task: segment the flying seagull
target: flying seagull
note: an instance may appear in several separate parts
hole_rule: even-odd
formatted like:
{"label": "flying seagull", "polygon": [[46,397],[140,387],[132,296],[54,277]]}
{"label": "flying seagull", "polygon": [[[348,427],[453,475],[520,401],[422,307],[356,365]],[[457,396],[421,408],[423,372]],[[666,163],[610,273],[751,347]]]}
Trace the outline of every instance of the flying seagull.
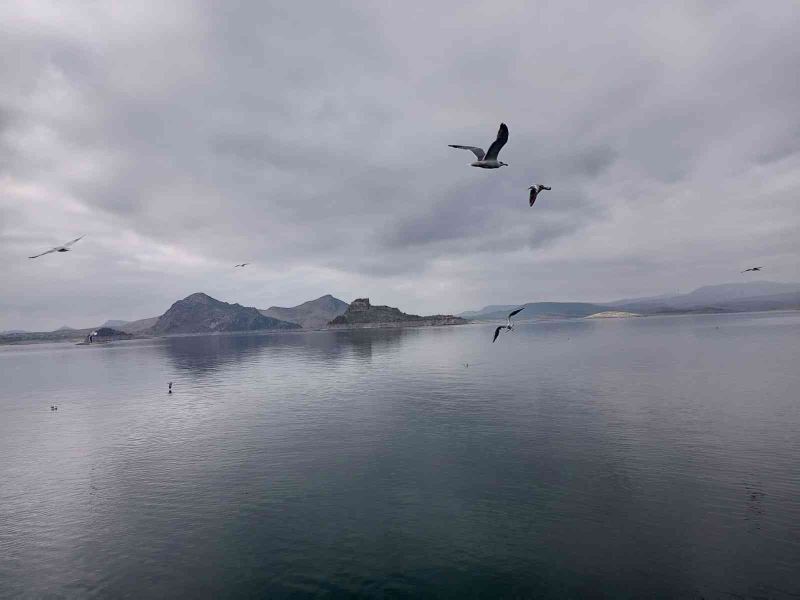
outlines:
{"label": "flying seagull", "polygon": [[247,266],[250,263],[243,263],[235,265],[234,264],[234,268],[243,267]]}
{"label": "flying seagull", "polygon": [[505,329],[509,331],[513,330],[513,324],[511,318],[526,308],[524,306],[513,311],[508,315],[507,320],[507,325],[503,326],[498,326],[495,331],[493,339],[493,344],[499,336],[501,330]]}
{"label": "flying seagull", "polygon": [[761,270],[765,267],[761,266],[757,266],[759,267],[752,267],[745,270],[740,273],[752,272],[756,272]]}
{"label": "flying seagull", "polygon": [[508,128],[505,123],[501,123],[496,139],[489,148],[488,152],[484,153],[483,149],[478,147],[459,145],[449,145],[449,147],[469,150],[474,153],[477,158],[475,162],[470,163],[470,166],[491,169],[499,168],[508,164],[498,160],[498,154],[508,140],[509,134]]}
{"label": "flying seagull", "polygon": [[528,188],[530,190],[529,203],[532,208],[536,200],[539,193],[543,190],[551,191],[551,187],[548,187],[540,184],[536,184]]}
{"label": "flying seagull", "polygon": [[80,236],[80,237],[68,242],[64,245],[55,247],[47,251],[40,254],[33,256],[28,257],[32,259],[51,253],[56,252],[61,252],[61,253],[70,251],[70,247],[85,236]]}

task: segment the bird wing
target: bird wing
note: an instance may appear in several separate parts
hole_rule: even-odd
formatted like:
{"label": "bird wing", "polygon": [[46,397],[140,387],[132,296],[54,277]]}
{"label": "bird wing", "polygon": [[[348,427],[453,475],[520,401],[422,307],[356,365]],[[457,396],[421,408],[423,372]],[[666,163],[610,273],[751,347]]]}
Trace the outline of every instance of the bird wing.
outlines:
{"label": "bird wing", "polygon": [[485,154],[482,148],[470,146],[458,145],[449,145],[449,147],[460,149],[464,149],[472,151],[476,156],[478,160],[483,160],[485,155]]}
{"label": "bird wing", "polygon": [[529,203],[532,208],[536,200],[538,194],[538,190],[535,186],[530,190]]}
{"label": "bird wing", "polygon": [[80,237],[66,243],[63,247],[68,247],[72,245],[84,237],[86,236],[80,236]]}
{"label": "bird wing", "polygon": [[505,123],[501,123],[496,140],[491,145],[486,155],[486,160],[496,160],[499,153],[508,140],[509,134],[508,128]]}
{"label": "bird wing", "polygon": [[520,312],[525,309],[524,305],[523,307],[517,309],[509,313],[508,317],[509,319],[514,316]]}
{"label": "bird wing", "polygon": [[53,248],[49,250],[44,252],[37,255],[31,256],[28,258],[32,259],[37,258],[44,255],[58,251],[57,250],[57,248]]}
{"label": "bird wing", "polygon": [[504,327],[505,326],[498,326],[495,331],[493,339],[493,343],[495,342],[498,337],[500,332]]}

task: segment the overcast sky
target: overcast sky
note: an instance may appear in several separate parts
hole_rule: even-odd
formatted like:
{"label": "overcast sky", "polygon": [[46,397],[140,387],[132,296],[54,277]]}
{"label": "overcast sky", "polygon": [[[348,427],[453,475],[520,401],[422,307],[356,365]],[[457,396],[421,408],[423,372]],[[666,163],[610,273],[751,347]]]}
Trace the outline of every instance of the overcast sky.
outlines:
{"label": "overcast sky", "polygon": [[[159,315],[174,301],[196,291],[249,306],[292,305],[329,293],[348,301],[361,296],[414,313],[457,312],[489,304],[552,300],[594,301],[689,290],[701,285],[746,280],[739,270],[766,264],[761,280],[800,281],[800,11],[796,2],[569,2],[559,1],[349,2],[166,2],[3,2],[0,14],[0,328],[48,329]],[[471,153],[446,147],[450,143],[489,146],[502,120],[511,130],[501,170],[470,169]],[[86,233],[71,253],[26,258]],[[553,186],[529,209],[526,187],[537,182]]]}

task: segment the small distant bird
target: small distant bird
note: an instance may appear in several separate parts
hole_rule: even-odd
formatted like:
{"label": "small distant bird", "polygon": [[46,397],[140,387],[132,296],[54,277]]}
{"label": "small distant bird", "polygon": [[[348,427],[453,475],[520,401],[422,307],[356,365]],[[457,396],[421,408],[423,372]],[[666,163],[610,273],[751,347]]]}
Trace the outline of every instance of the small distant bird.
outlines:
{"label": "small distant bird", "polygon": [[551,191],[551,187],[544,186],[544,185],[537,184],[527,188],[530,190],[529,203],[532,208],[536,200],[539,193],[543,190]]}
{"label": "small distant bird", "polygon": [[763,266],[759,266],[757,267],[753,267],[746,269],[740,273],[752,272],[755,272],[760,271],[764,268]]}
{"label": "small distant bird", "polygon": [[524,310],[525,306],[515,310],[510,313],[507,318],[507,325],[503,326],[498,326],[495,331],[493,339],[493,344],[499,336],[501,330],[505,329],[509,331],[513,331],[513,324],[511,318],[523,310]]}
{"label": "small distant bird", "polygon": [[234,268],[244,267],[251,263],[242,263],[240,264],[234,265]]}
{"label": "small distant bird", "polygon": [[47,251],[37,255],[28,257],[31,259],[37,258],[44,255],[51,253],[57,252],[61,253],[70,251],[70,247],[85,236],[80,237],[68,242],[64,245],[55,247]]}
{"label": "small distant bird", "polygon": [[495,169],[504,166],[508,166],[508,164],[498,160],[498,154],[508,140],[509,134],[508,128],[505,123],[501,123],[496,139],[489,148],[488,152],[484,153],[483,149],[478,147],[459,145],[449,145],[449,147],[469,150],[475,154],[477,161],[470,163],[470,166],[489,169]]}
{"label": "small distant bird", "polygon": [[168,393],[171,394],[172,394],[172,390],[173,382],[169,382],[168,385]]}
{"label": "small distant bird", "polygon": [[57,411],[58,409],[58,407],[54,405],[50,405],[52,406],[50,407],[51,411]]}

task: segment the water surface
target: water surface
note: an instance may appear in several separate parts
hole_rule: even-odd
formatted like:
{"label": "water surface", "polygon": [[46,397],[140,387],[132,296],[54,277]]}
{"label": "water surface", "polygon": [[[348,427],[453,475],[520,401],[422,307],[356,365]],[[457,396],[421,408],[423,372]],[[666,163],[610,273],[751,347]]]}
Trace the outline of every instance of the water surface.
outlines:
{"label": "water surface", "polygon": [[0,347],[0,597],[265,597],[344,596],[476,598],[509,597],[799,598],[800,582],[800,313],[525,323],[492,345],[489,325],[420,329],[191,337],[123,342],[95,348],[58,344]]}

